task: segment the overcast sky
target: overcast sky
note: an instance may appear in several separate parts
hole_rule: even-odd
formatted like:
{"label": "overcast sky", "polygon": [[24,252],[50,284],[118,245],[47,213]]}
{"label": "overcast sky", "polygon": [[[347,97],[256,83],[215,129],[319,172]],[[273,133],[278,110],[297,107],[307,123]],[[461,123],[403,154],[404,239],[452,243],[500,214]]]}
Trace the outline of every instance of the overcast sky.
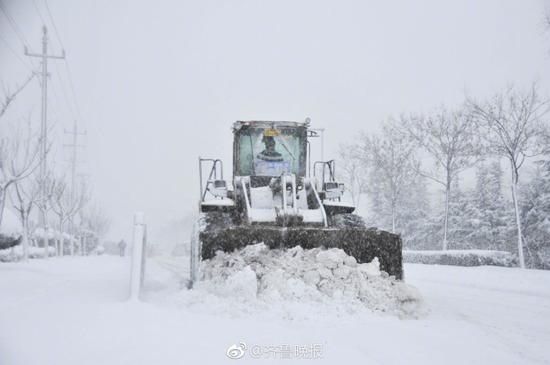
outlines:
{"label": "overcast sky", "polygon": [[[326,127],[326,157],[334,157],[339,144],[353,138],[359,130],[375,130],[384,118],[406,112],[426,112],[442,104],[453,106],[463,100],[465,91],[481,99],[513,83],[524,88],[536,79],[547,96],[550,89],[550,37],[542,25],[546,5],[543,0],[377,1],[92,1],[47,0],[67,56],[77,101],[73,96],[65,63],[51,60],[50,122],[55,125],[56,153],[59,168],[66,168],[67,150],[61,146],[69,140],[61,133],[76,119],[87,132],[79,171],[88,175],[97,199],[114,223],[109,237],[129,236],[133,211],[145,211],[150,225],[157,227],[196,211],[198,197],[197,156],[220,157],[226,161],[226,174],[230,176],[232,135],[230,127],[235,120],[303,120],[309,116],[314,127]],[[19,30],[19,38],[4,13],[0,13],[0,80],[8,87],[22,82],[38,62],[22,55],[24,41],[37,53],[41,48],[41,16],[48,24],[53,54],[62,50],[49,18],[44,0],[0,0]],[[39,84],[35,83],[23,93],[6,116],[12,122],[27,114],[38,124],[40,116]]]}

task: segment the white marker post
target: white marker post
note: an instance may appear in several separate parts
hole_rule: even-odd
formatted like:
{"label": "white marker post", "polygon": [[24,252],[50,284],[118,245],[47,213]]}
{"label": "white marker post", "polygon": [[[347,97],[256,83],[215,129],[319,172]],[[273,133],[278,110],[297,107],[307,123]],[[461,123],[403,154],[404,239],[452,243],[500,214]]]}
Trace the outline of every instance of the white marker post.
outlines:
{"label": "white marker post", "polygon": [[131,270],[130,285],[130,294],[129,301],[138,301],[142,282],[144,246],[145,231],[144,214],[140,212],[134,214],[133,244],[132,249]]}

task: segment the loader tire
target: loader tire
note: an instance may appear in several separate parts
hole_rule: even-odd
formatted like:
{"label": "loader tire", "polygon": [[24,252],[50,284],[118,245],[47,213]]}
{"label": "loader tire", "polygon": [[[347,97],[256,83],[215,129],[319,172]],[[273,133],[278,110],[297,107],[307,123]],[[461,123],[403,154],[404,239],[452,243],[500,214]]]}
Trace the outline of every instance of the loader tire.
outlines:
{"label": "loader tire", "polygon": [[338,214],[329,217],[329,227],[346,228],[366,228],[366,225],[362,217],[355,214],[349,213],[344,213]]}

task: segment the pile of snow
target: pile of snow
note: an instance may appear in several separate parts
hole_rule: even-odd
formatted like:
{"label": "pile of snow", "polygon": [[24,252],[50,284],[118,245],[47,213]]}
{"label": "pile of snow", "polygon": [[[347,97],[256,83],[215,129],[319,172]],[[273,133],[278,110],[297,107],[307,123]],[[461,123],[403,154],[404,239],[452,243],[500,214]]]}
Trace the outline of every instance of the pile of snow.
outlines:
{"label": "pile of snow", "polygon": [[482,250],[452,250],[440,251],[432,250],[418,251],[412,250],[408,251],[406,249],[403,253],[403,258],[404,262],[409,263],[434,264],[461,266],[480,266],[487,265],[511,267],[517,265],[515,257],[510,253],[506,251]]}
{"label": "pile of snow", "polygon": [[358,264],[354,257],[347,255],[343,250],[335,248],[327,250],[319,248],[305,250],[298,246],[287,250],[271,250],[261,242],[230,253],[218,252],[214,258],[204,261],[201,268],[202,279],[193,290],[180,292],[180,300],[203,307],[214,304],[213,311],[224,310],[229,307],[233,309],[232,315],[238,315],[255,309],[273,311],[281,310],[283,316],[293,318],[301,316],[308,317],[308,313],[323,311],[345,315],[365,311],[383,312],[403,317],[415,317],[422,313],[423,308],[421,296],[416,289],[381,272],[377,258],[369,263]]}
{"label": "pile of snow", "polygon": [[[19,261],[23,259],[23,249],[21,245],[19,245],[14,247],[2,250],[0,250],[0,262],[12,262]],[[38,247],[30,246],[28,256],[30,258],[43,258],[45,250],[44,247]],[[56,254],[55,248],[50,246],[48,249],[48,254],[50,257]]]}
{"label": "pile of snow", "polygon": [[102,255],[104,254],[106,250],[104,246],[100,244],[96,247],[89,253],[92,255]]}
{"label": "pile of snow", "polygon": [[51,240],[56,239],[60,236],[59,235],[60,232],[54,229],[50,228],[45,229],[41,227],[37,227],[33,232],[33,236],[39,239],[46,239]]}

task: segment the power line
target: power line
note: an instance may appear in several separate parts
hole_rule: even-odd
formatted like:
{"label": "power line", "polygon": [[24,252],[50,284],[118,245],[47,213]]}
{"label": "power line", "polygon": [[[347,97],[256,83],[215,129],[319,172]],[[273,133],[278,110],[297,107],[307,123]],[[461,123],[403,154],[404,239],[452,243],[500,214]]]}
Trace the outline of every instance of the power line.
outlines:
{"label": "power line", "polygon": [[[56,121],[61,120],[60,115],[61,115],[58,111],[57,106],[58,108],[61,104],[59,101],[60,98],[58,96],[53,85],[49,84],[51,92],[53,93],[48,93],[47,97],[48,107],[48,111],[50,111],[53,116],[53,117],[48,120],[53,121],[51,120]],[[41,88],[42,88],[42,80],[39,76],[38,81],[38,82]],[[50,124],[48,127],[49,130],[53,130],[52,126]],[[52,75],[49,72],[48,75]],[[38,76],[41,75],[37,73]]]}
{"label": "power line", "polygon": [[[23,33],[17,24],[15,20],[8,11],[4,3],[0,0],[0,9],[8,21],[10,25],[16,36],[19,40],[22,43],[23,47],[29,47],[29,44]],[[17,58],[31,70],[36,66],[30,60],[30,67],[26,62],[22,61],[21,57],[14,50],[4,38],[1,38],[5,44],[10,50],[11,52],[15,54]]]}
{"label": "power line", "polygon": [[0,39],[8,49],[29,71],[32,71],[32,66],[29,66],[29,64],[23,60],[23,58],[12,48],[7,40],[0,34]]}
{"label": "power line", "polygon": [[[67,72],[69,83],[69,85],[74,101],[76,112],[81,120],[82,119],[82,115],[80,111],[78,100],[75,89],[71,71],[68,60],[65,57],[64,62]],[[44,1],[48,15],[54,28],[55,34],[58,41],[62,49],[65,49],[64,45],[61,39],[61,37],[50,9],[47,0]]]}
{"label": "power line", "polygon": [[66,103],[70,113],[73,119],[75,119],[76,115],[74,111],[68,96],[68,94],[66,91],[65,85],[60,75],[59,67],[56,62],[55,66],[57,71],[56,75],[59,82],[60,87]]}
{"label": "power line", "polygon": [[47,0],[44,0],[47,12],[55,31],[56,37],[62,49],[64,49],[65,48],[62,41],[57,28],[56,24],[54,20],[48,4]]}
{"label": "power line", "polygon": [[23,45],[28,47],[29,44],[15,21],[11,16],[2,2],[0,0],[0,9],[6,17],[12,28]]}
{"label": "power line", "polygon": [[[69,86],[70,91],[72,94],[72,103],[66,90],[65,84],[58,66],[56,62],[55,66],[57,71],[57,75],[62,93],[63,93],[65,103],[73,119],[75,119],[77,115],[81,117],[79,110],[78,103],[75,90],[72,81],[70,70],[67,70],[67,75]],[[64,50],[64,45],[62,41],[56,24],[49,6],[48,2],[45,0],[44,2],[45,6],[49,19],[49,23],[53,26],[57,40],[62,50]],[[36,0],[33,0],[33,4],[35,9],[43,24],[47,23],[41,12]],[[62,59],[67,62],[66,58]],[[67,64],[64,66],[68,67]]]}
{"label": "power line", "polygon": [[71,181],[72,185],[71,190],[71,196],[72,194],[74,197],[76,178],[76,165],[78,160],[77,155],[77,148],[86,146],[78,144],[78,136],[83,136],[88,133],[85,131],[79,131],[77,123],[74,119],[73,128],[71,131],[65,130],[64,133],[69,134],[72,136],[72,143],[63,145],[66,147],[72,148],[71,169],[72,170],[71,177]]}
{"label": "power line", "polygon": [[70,89],[72,93],[77,113],[80,119],[82,119],[82,115],[80,111],[78,100],[77,98],[73,81],[72,76],[69,65],[67,60],[65,60],[64,64],[65,64],[67,71],[69,81]]}
{"label": "power line", "polygon": [[56,109],[54,107],[54,105],[59,106],[61,106],[60,99],[56,91],[53,83],[51,83],[52,99],[50,99],[50,95],[48,95],[48,102],[50,102],[53,100],[50,107],[51,108],[55,115],[57,119],[60,119],[60,114],[55,110],[52,109]]}
{"label": "power line", "polygon": [[38,15],[41,20],[43,25],[46,25],[46,23],[41,13],[41,11],[40,11],[38,6],[37,5],[36,0],[32,0],[34,7],[38,14]]}

